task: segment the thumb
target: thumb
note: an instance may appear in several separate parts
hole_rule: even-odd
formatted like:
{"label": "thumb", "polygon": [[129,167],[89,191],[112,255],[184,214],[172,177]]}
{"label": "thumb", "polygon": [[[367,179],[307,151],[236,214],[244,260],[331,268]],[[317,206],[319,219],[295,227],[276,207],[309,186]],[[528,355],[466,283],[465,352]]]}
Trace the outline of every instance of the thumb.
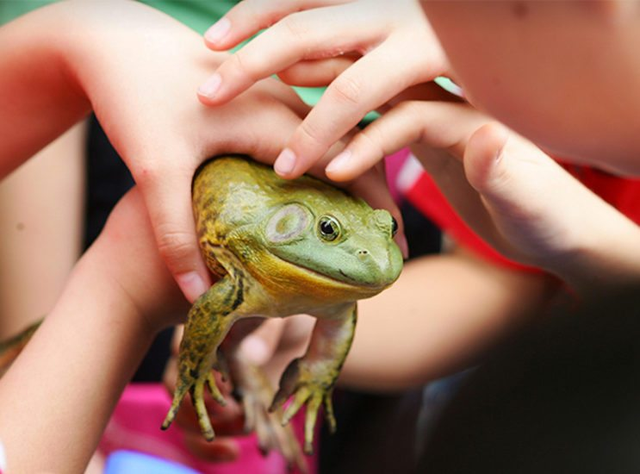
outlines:
{"label": "thumb", "polygon": [[568,211],[566,191],[573,187],[572,178],[548,156],[532,144],[509,132],[506,128],[496,123],[489,123],[477,130],[469,140],[464,157],[464,167],[468,181],[479,193],[492,221],[495,234],[489,238],[496,248],[508,256],[529,263],[543,264],[546,259],[560,251],[566,236]]}
{"label": "thumb", "polygon": [[191,200],[191,182],[193,170],[177,168],[171,171],[163,170],[150,171],[138,180],[154,232],[159,252],[184,295],[191,303],[211,286],[211,281],[205,264],[201,255],[196,236]]}

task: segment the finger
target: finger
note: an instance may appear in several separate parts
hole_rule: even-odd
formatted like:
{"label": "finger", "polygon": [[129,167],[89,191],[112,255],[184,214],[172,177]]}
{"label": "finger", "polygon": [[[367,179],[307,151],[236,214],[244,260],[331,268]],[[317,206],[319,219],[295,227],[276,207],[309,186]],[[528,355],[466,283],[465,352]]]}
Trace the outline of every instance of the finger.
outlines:
{"label": "finger", "polygon": [[327,176],[336,181],[341,181],[353,179],[363,173],[385,156],[396,152],[404,147],[417,142],[435,148],[448,150],[461,160],[468,140],[476,129],[487,122],[487,118],[464,104],[410,101],[399,104],[363,130],[354,137],[345,150],[333,159],[326,169]]}
{"label": "finger", "polygon": [[280,80],[289,85],[303,87],[323,87],[329,84],[353,64],[362,55],[350,54],[346,54],[339,57],[304,61],[299,62],[277,73]]}
{"label": "finger", "polygon": [[194,433],[184,433],[184,442],[187,448],[197,457],[204,460],[212,462],[227,462],[236,460],[240,454],[240,448],[236,440],[230,438],[218,436],[211,442],[206,441],[201,435]]}
{"label": "finger", "polygon": [[[140,187],[153,228],[159,252],[186,298],[192,302],[209,288],[211,283],[207,269],[200,252],[197,241],[191,203],[191,180],[195,169],[190,166],[172,166],[171,170],[148,167],[137,174],[136,180]],[[174,160],[177,164],[180,160]]]}
{"label": "finger", "polygon": [[361,19],[362,15],[353,16],[361,21],[357,25],[350,16],[343,13],[338,17],[334,12],[334,6],[310,11],[305,11],[288,16],[253,40],[222,63],[211,77],[200,87],[198,94],[200,101],[206,105],[219,105],[230,100],[258,81],[285,69],[302,60],[332,57],[353,50],[354,46],[349,43],[354,34],[354,29],[358,30],[360,43],[367,44],[376,37],[376,30]]}
{"label": "finger", "polygon": [[388,104],[391,108],[392,107],[406,101],[429,101],[452,102],[464,103],[465,101],[461,97],[446,90],[434,81],[429,81],[429,82],[416,85],[408,88],[390,100]]}
{"label": "finger", "polygon": [[[217,403],[207,391],[204,396],[205,406],[209,415],[212,426],[216,434],[225,435],[239,435],[243,433],[244,417],[242,409],[238,403],[230,396],[231,387],[220,382],[220,377],[216,377],[219,386],[221,390],[225,395],[226,404],[223,408],[218,402]],[[176,416],[175,423],[179,426],[186,432],[196,433],[200,436],[202,436],[201,430],[196,412],[192,404],[190,395],[187,395]],[[168,366],[163,379],[166,386],[170,394],[174,391],[177,368]]]}
{"label": "finger", "polygon": [[561,209],[563,225],[555,226],[554,217],[565,201],[557,198],[566,190],[572,189],[569,176],[549,157],[536,147],[525,141],[508,140],[510,131],[496,123],[490,123],[477,130],[470,139],[464,158],[465,173],[470,184],[479,192],[496,229],[495,235],[488,236],[514,258],[536,261],[564,239],[558,237],[559,230],[567,227],[573,213],[570,209]]}
{"label": "finger", "polygon": [[271,319],[266,321],[259,327],[244,339],[240,345],[240,350],[245,358],[250,362],[256,365],[263,365],[271,359],[275,352],[280,342],[285,325],[285,319]]}
{"label": "finger", "polygon": [[345,0],[244,0],[231,9],[217,22],[204,33],[205,45],[214,50],[225,50],[233,47],[262,29],[270,26],[291,13],[323,6],[345,3]]}
{"label": "finger", "polygon": [[287,146],[275,164],[276,172],[284,178],[294,178],[302,174],[329,149],[331,145],[342,137],[352,128],[357,125],[368,112],[375,109],[408,87],[430,79],[437,69],[424,68],[420,71],[414,67],[419,55],[398,55],[393,42],[389,41],[360,59],[331,83],[316,106],[311,111],[289,141]]}
{"label": "finger", "polygon": [[[280,85],[274,93],[263,88],[263,83],[257,84],[251,100],[240,98],[232,103],[223,106],[217,111],[229,112],[231,122],[225,125],[225,134],[221,137],[211,133],[210,129],[203,127],[198,131],[197,142],[201,143],[201,149],[197,151],[198,156],[207,157],[215,156],[229,152],[248,155],[263,163],[272,164],[295,128],[301,123],[301,116],[310,108],[285,85],[272,80],[270,85]],[[204,110],[205,114],[212,110]],[[237,117],[243,118],[238,121]]]}
{"label": "finger", "polygon": [[470,184],[479,192],[493,223],[495,235],[489,235],[487,240],[495,239],[498,247],[504,249],[506,255],[520,261],[551,269],[565,256],[571,254],[576,228],[584,228],[584,209],[588,209],[591,217],[607,206],[589,190],[580,184],[555,161],[534,145],[494,122],[480,128],[471,138],[464,158],[465,172]]}

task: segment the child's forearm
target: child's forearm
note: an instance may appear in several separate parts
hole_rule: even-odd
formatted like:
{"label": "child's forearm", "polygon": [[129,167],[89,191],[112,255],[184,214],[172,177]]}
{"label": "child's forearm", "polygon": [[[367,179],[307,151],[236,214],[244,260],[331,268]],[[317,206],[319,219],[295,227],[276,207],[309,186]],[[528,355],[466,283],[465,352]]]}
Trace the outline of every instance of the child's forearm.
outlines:
{"label": "child's forearm", "polygon": [[545,274],[529,274],[499,267],[458,249],[452,254],[429,256],[408,262],[399,279],[390,289],[371,299],[359,302],[359,320],[352,348],[343,368],[340,380],[344,385],[361,389],[380,391],[395,391],[417,386],[475,363],[480,353],[499,337],[522,322],[523,316],[546,302],[556,288]]}
{"label": "child's forearm", "polygon": [[[0,439],[5,445],[9,472],[81,472],[95,448],[117,399],[151,342],[151,333],[142,325],[133,308],[119,293],[99,276],[88,282],[79,269],[74,275],[61,300],[0,384],[0,398],[3,406],[0,410]],[[87,282],[96,291],[79,293],[79,288],[87,288]]]}
{"label": "child's forearm", "polygon": [[0,140],[0,179],[87,114],[91,110],[90,102],[72,78],[65,64],[64,52],[73,29],[68,19],[72,4],[61,4],[32,13],[0,27],[0,119],[2,140]]}
{"label": "child's forearm", "polygon": [[121,392],[149,346],[153,335],[119,285],[109,278],[106,272],[96,272],[92,261],[85,259],[78,266],[57,305],[0,383],[0,438],[5,447],[9,472],[82,472],[97,444],[111,412]]}

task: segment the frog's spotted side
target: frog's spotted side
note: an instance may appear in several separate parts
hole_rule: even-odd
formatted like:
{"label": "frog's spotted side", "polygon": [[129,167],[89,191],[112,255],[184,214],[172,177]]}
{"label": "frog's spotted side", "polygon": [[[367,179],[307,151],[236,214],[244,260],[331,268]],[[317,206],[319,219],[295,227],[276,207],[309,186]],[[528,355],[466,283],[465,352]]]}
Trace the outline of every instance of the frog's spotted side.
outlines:
{"label": "frog's spotted side", "polygon": [[208,291],[197,300],[190,311],[179,353],[179,377],[171,408],[163,424],[165,429],[171,424],[185,394],[191,393],[203,434],[209,441],[215,436],[203,401],[205,383],[219,403],[224,403],[211,372],[211,368],[225,369],[217,349],[235,321],[252,316],[283,317],[304,312],[318,318],[307,353],[292,362],[285,371],[271,408],[280,407],[291,394],[294,398],[284,414],[284,424],[306,403],[305,451],[310,452],[318,408],[323,405],[331,428],[335,426],[331,402],[331,392],[352,342],[356,321],[356,300],[373,296],[392,284],[398,277],[402,267],[401,252],[392,239],[397,224],[387,211],[371,209],[365,202],[308,175],[292,181],[280,179],[271,168],[241,157],[216,158],[201,168],[193,183],[193,202],[199,242],[210,270],[220,278]]}

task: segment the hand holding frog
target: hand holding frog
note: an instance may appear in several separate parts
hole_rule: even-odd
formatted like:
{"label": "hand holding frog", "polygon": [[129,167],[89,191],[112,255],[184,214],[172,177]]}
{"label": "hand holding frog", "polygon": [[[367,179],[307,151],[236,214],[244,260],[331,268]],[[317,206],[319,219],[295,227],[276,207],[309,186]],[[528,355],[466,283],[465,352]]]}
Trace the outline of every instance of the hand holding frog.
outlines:
{"label": "hand holding frog", "polygon": [[414,152],[456,210],[477,233],[504,255],[527,264],[539,266],[557,275],[578,289],[588,291],[599,284],[615,285],[636,280],[640,263],[635,257],[640,234],[638,226],[580,183],[550,157],[536,146],[467,105],[437,102],[405,102],[387,113],[357,135],[346,149],[354,159],[339,171],[346,178],[353,178],[384,156],[412,143]]}
{"label": "hand holding frog", "polygon": [[[417,1],[360,0],[351,2],[335,0],[297,2],[293,1],[247,0],[237,5],[205,35],[206,45],[215,50],[227,49],[264,27],[275,24],[221,64],[214,75],[200,88],[199,95],[202,102],[208,105],[220,105],[235,97],[258,80],[276,73],[288,84],[308,86],[330,85],[321,100],[307,116],[288,141],[285,149],[276,160],[275,169],[283,178],[299,177],[321,158],[332,145],[348,133],[368,112],[381,106],[409,87],[432,79],[447,72],[448,68],[444,55]],[[330,179],[338,178],[327,172]]]}
{"label": "hand holding frog", "polygon": [[[56,136],[93,109],[111,141],[130,169],[144,197],[161,255],[188,299],[192,301],[209,287],[210,280],[198,248],[190,202],[191,180],[196,169],[205,159],[223,152],[246,153],[266,161],[274,160],[308,109],[290,88],[273,80],[263,82],[225,106],[207,110],[194,97],[197,84],[228,55],[207,53],[196,33],[156,10],[135,2],[95,2],[69,1],[42,8],[2,27],[0,31],[0,101],[5,105],[0,111],[4,139],[0,145],[0,176],[4,176]],[[378,188],[376,205],[394,208],[390,197]],[[376,187],[384,185],[383,177],[374,171],[369,177]],[[144,41],[139,35],[144,27]]]}

